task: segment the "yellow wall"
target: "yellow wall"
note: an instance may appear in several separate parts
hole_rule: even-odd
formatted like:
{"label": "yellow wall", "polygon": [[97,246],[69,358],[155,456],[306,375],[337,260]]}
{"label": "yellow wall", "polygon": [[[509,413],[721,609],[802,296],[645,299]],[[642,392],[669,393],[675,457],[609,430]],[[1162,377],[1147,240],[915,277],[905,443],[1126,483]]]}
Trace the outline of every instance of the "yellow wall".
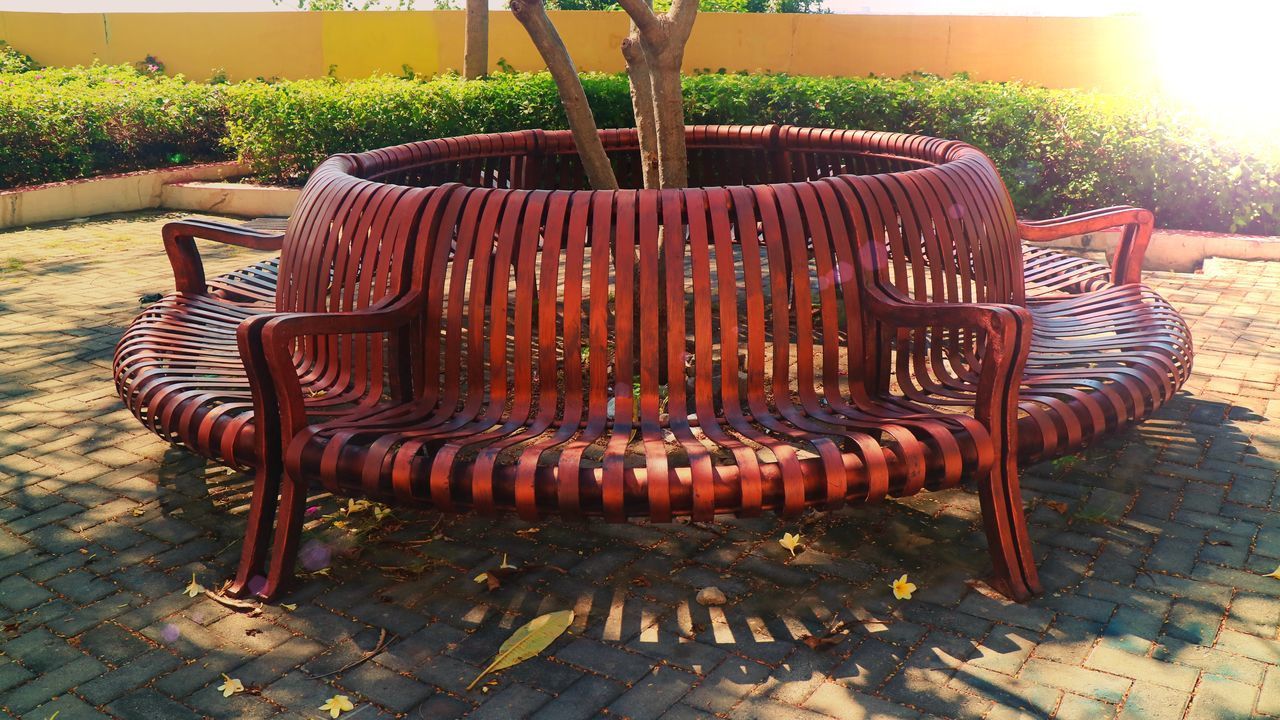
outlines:
{"label": "yellow wall", "polygon": [[[918,70],[947,75],[963,71],[978,79],[1018,80],[1055,87],[1075,87],[1119,92],[1158,89],[1149,36],[1141,20],[1133,17],[1071,18],[825,15],[763,15],[706,13],[699,18],[685,59],[685,69],[768,71],[818,75],[895,75]],[[150,54],[160,59],[169,71],[202,80],[221,68],[233,79],[264,77],[300,78],[324,76],[333,65],[339,77],[361,77],[376,72],[400,73],[407,64],[422,76],[461,66],[463,13],[459,11],[419,11],[415,12],[275,13],[133,13],[73,14],[0,12],[0,38],[46,65],[135,62]],[[628,27],[621,12],[552,12],[580,70],[615,71],[623,69],[618,46]],[[502,58],[519,70],[538,70],[543,64],[511,14],[494,10],[491,21],[491,62]]]}

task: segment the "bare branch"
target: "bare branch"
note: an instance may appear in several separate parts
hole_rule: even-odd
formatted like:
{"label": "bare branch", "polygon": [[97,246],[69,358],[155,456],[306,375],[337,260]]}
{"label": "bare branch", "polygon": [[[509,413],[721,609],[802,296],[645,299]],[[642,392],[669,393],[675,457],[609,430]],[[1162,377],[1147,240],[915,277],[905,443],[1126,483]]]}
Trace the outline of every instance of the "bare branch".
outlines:
{"label": "bare branch", "polygon": [[[664,32],[662,24],[651,8],[651,3],[644,0],[618,0],[618,3],[631,19],[639,34],[649,42],[656,42]],[[697,5],[696,1],[692,4]]]}
{"label": "bare branch", "polygon": [[618,185],[610,162],[603,148],[593,116],[575,66],[560,36],[546,13],[544,0],[511,0],[510,7],[517,20],[524,26],[547,66],[557,86],[576,146],[591,186],[598,190],[616,189]]}
{"label": "bare branch", "polygon": [[690,34],[698,12],[699,0],[674,0],[666,16],[670,21],[670,31],[672,42],[683,47]]}
{"label": "bare branch", "polygon": [[698,0],[672,0],[671,9],[667,10],[667,17],[671,19],[672,28],[676,28],[676,36],[689,37],[689,33],[694,25],[694,20],[698,18]]}

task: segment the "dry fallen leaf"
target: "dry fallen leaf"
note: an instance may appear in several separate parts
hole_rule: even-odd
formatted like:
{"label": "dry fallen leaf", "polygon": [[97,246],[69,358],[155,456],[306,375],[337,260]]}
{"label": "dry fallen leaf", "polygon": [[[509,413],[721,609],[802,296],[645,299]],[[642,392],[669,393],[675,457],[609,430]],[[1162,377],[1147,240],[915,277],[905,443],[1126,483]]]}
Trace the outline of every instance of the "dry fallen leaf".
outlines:
{"label": "dry fallen leaf", "polygon": [[485,584],[488,591],[492,592],[501,588],[506,581],[526,573],[544,569],[553,570],[565,575],[565,570],[556,566],[535,564],[531,564],[520,567],[509,564],[507,555],[504,554],[500,566],[492,570],[478,574],[473,579],[474,583]]}
{"label": "dry fallen leaf", "polygon": [[1048,500],[1041,500],[1042,503],[1054,511],[1061,515],[1065,515],[1069,509],[1068,503],[1062,501]]}
{"label": "dry fallen leaf", "polygon": [[827,629],[821,636],[814,636],[812,635],[801,638],[801,642],[811,649],[817,651],[822,651],[827,649],[840,643],[848,632],[843,621],[838,621]]}
{"label": "dry fallen leaf", "polygon": [[575,616],[573,610],[563,610],[539,616],[519,628],[503,643],[494,659],[472,682],[465,690],[470,691],[488,674],[507,668],[535,656],[547,647],[568,629]]}
{"label": "dry fallen leaf", "polygon": [[205,595],[220,604],[238,611],[242,611],[247,613],[249,617],[255,617],[261,615],[263,610],[261,603],[241,600],[223,595],[221,591],[217,592],[202,588]]}

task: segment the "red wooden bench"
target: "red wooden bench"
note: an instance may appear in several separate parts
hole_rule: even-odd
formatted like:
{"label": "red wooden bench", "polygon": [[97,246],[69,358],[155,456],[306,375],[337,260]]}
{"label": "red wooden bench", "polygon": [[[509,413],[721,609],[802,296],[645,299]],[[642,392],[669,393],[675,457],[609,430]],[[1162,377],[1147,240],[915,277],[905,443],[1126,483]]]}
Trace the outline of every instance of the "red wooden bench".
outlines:
{"label": "red wooden bench", "polygon": [[[487,514],[510,510],[531,521],[549,516],[710,520],[718,513],[797,512],[977,482],[998,588],[1020,600],[1040,590],[1017,482],[1017,463],[1060,455],[1152,413],[1183,384],[1191,365],[1190,333],[1176,312],[1138,277],[1153,218],[1144,209],[1114,208],[1044,223],[1019,223],[996,170],[981,152],[963,143],[891,133],[729,126],[688,128],[692,188],[686,190],[589,192],[568,133],[533,131],[443,139],[329,159],[313,176],[282,240],[189,222],[165,228],[179,290],[145,311],[122,339],[115,369],[122,398],[153,430],[218,460],[256,467],[255,494],[235,592],[265,573],[264,597],[275,597],[292,573],[307,491],[315,488],[402,505]],[[251,244],[283,242],[282,259],[206,283],[191,237]],[[1125,228],[1113,267],[1023,244],[1112,227]],[[623,183],[637,179],[634,130],[602,132]]]}

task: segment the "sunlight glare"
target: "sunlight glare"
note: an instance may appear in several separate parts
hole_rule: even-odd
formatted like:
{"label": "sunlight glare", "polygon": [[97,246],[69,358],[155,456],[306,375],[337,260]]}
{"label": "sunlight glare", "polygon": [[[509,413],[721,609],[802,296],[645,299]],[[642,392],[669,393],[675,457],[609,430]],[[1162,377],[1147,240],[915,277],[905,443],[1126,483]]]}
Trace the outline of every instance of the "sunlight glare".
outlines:
{"label": "sunlight glare", "polygon": [[1152,32],[1150,42],[1164,94],[1178,102],[1184,103],[1226,134],[1272,140],[1280,127],[1280,93],[1276,93],[1277,54],[1275,29],[1280,25],[1280,5],[1272,2],[1249,2],[1226,0],[1212,3],[1163,3],[1147,12]]}

